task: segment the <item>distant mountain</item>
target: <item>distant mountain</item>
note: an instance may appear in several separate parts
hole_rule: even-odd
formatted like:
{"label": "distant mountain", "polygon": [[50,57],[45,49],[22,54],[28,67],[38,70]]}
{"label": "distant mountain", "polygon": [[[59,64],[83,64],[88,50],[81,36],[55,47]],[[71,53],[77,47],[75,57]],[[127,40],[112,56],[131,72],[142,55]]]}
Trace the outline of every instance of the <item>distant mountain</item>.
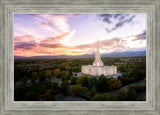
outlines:
{"label": "distant mountain", "polygon": [[14,56],[15,59],[52,59],[61,58],[59,59],[68,58],[93,58],[94,56],[94,54],[87,54],[85,55],[72,56],[70,55],[64,55],[50,56],[38,56],[28,57],[18,56]]}
{"label": "distant mountain", "polygon": [[146,51],[128,51],[126,52],[114,52],[105,54],[101,54],[102,57],[127,57],[140,56],[146,56]]}
{"label": "distant mountain", "polygon": [[[96,54],[87,54],[85,55],[72,56],[70,55],[65,55],[51,56],[38,56],[28,57],[18,56],[14,56],[15,59],[51,59],[62,58],[60,59],[65,58],[94,58],[94,55]],[[101,54],[101,57],[127,57],[142,56],[146,56],[146,51],[128,51],[126,52],[115,52],[103,54]]]}

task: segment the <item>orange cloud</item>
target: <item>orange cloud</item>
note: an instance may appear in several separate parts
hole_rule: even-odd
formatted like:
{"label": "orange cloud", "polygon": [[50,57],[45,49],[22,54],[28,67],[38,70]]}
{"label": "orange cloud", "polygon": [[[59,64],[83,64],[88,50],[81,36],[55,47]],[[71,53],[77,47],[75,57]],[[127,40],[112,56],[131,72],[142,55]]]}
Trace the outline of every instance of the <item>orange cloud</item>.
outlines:
{"label": "orange cloud", "polygon": [[62,54],[68,55],[72,55],[73,52],[76,56],[75,52],[79,54],[81,54],[83,53],[79,51],[75,51],[74,48],[74,47],[67,46],[60,42],[63,40],[73,32],[71,31],[69,32],[68,32],[61,34],[57,36],[44,38],[44,39],[39,42],[36,42],[35,39],[37,38],[31,35],[17,36],[14,38],[14,55],[17,56],[24,56],[26,57],[31,56],[48,55],[64,55]]}
{"label": "orange cloud", "polygon": [[[60,40],[64,40],[66,36],[70,35],[72,31],[71,31],[69,32],[68,32],[61,34],[57,36],[52,37],[48,37],[41,41],[40,44],[40,45],[43,44],[48,44],[49,45],[59,43],[62,41]],[[43,45],[46,46],[48,45]]]}

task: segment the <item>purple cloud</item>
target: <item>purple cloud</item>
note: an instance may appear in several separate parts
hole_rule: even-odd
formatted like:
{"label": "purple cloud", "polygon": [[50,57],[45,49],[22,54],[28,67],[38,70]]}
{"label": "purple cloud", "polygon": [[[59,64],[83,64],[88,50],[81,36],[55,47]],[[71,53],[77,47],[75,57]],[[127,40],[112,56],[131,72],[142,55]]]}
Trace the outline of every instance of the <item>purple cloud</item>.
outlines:
{"label": "purple cloud", "polygon": [[133,40],[131,41],[140,40],[145,40],[146,38],[146,30],[143,31],[143,32],[135,36],[137,38]]}
{"label": "purple cloud", "polygon": [[121,27],[125,24],[127,23],[131,23],[133,20],[135,16],[136,15],[122,14],[101,14],[100,17],[102,18],[103,22],[105,22],[109,24],[113,24],[112,20],[117,20],[118,21],[113,28],[109,29],[110,28],[106,28],[106,31],[109,33]]}
{"label": "purple cloud", "polygon": [[29,50],[37,46],[37,43],[34,41],[30,41],[32,42],[20,42],[16,43],[14,48],[16,49],[14,50],[21,49]]}
{"label": "purple cloud", "polygon": [[107,22],[108,24],[113,23],[111,20],[111,19],[114,14],[100,14],[100,16],[104,22]]}
{"label": "purple cloud", "polygon": [[146,39],[146,31],[145,29],[142,33],[137,35],[136,37],[142,39]]}
{"label": "purple cloud", "polygon": [[131,23],[133,19],[135,16],[133,16],[129,18],[124,20],[124,21],[121,22],[121,21],[115,25],[115,27],[110,30],[113,31],[121,27],[125,24],[127,23]]}

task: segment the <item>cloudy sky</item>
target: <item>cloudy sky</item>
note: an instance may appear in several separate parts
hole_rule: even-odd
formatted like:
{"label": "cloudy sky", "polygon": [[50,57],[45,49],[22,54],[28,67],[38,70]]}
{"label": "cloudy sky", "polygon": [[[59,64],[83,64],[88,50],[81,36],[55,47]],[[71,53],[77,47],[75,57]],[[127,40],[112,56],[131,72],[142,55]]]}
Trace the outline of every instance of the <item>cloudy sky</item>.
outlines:
{"label": "cloudy sky", "polygon": [[76,55],[91,54],[95,52],[96,44],[98,38],[100,47],[100,53],[122,52],[127,51],[142,51],[146,50],[146,14],[15,14],[14,17],[14,56],[23,56],[27,57],[36,56],[61,55]]}

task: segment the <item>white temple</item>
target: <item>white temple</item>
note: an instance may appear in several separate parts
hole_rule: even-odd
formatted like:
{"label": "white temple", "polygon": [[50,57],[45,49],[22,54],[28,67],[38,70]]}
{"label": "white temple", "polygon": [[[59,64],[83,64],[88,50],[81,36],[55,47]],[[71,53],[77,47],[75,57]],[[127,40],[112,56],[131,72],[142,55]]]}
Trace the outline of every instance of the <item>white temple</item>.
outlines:
{"label": "white temple", "polygon": [[95,76],[99,76],[103,74],[105,76],[117,74],[117,66],[112,66],[114,65],[110,66],[104,66],[103,61],[102,63],[101,57],[99,51],[99,44],[97,39],[97,50],[95,55],[95,59],[93,63],[93,65],[83,65],[81,66],[81,70],[82,74],[86,74]]}

